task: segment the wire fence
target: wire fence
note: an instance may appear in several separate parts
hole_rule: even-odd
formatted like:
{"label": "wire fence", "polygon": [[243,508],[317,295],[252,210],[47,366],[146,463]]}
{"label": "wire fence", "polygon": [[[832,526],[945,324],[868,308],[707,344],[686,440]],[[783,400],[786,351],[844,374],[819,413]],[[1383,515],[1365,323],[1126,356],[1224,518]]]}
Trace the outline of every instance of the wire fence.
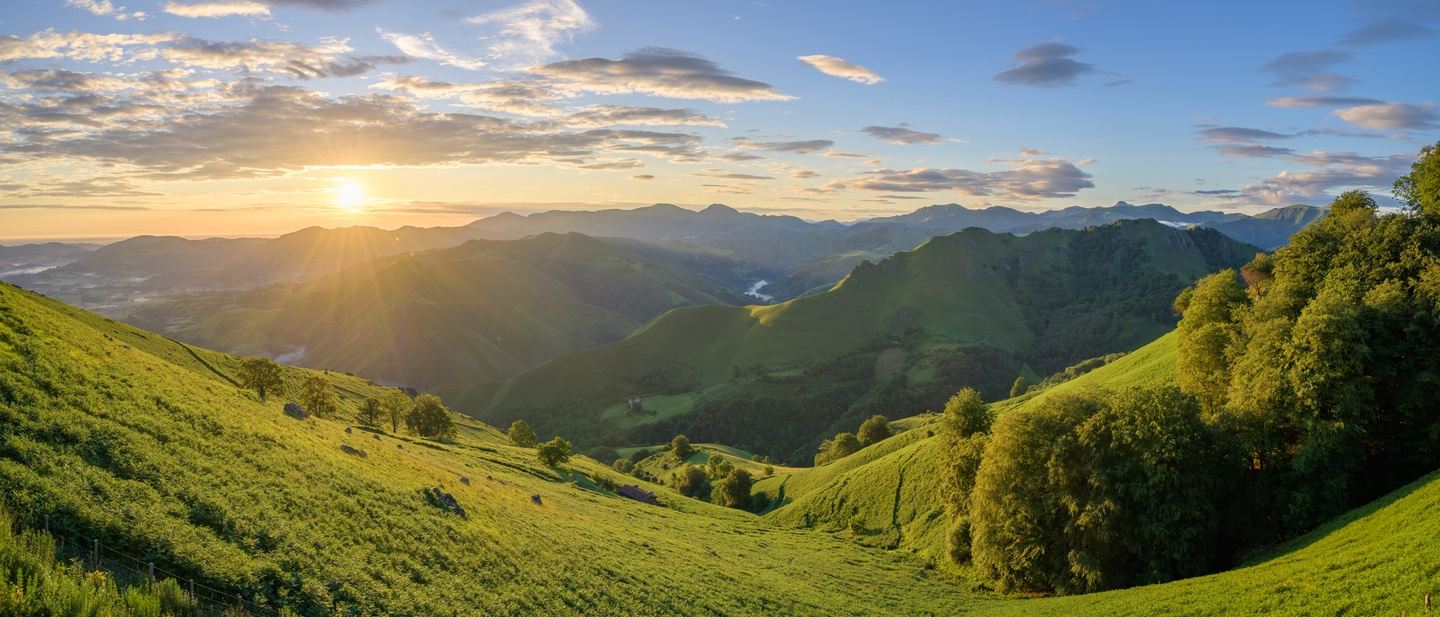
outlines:
{"label": "wire fence", "polygon": [[53,522],[48,514],[42,517],[45,531],[55,538],[57,547],[61,555],[77,560],[93,570],[105,570],[117,575],[115,579],[131,583],[148,581],[152,583],[164,580],[174,580],[189,597],[191,603],[203,614],[221,614],[234,609],[240,609],[254,615],[278,615],[279,611],[272,607],[249,600],[237,594],[220,590],[196,581],[194,577],[185,577],[157,566],[154,562],[107,545],[97,538],[91,537]]}

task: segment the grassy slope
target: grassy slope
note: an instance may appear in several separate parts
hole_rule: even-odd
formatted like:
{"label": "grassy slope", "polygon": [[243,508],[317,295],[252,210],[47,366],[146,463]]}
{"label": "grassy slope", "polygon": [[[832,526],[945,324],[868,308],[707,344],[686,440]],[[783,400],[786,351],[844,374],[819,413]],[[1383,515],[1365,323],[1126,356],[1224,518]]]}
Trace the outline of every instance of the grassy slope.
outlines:
{"label": "grassy slope", "polygon": [[576,234],[546,234],[512,242],[473,241],[450,249],[410,254],[366,263],[297,287],[262,289],[181,332],[179,336],[210,346],[245,353],[283,354],[303,348],[303,364],[350,371],[390,382],[430,388],[447,383],[484,381],[508,377],[555,356],[620,339],[652,317],[675,306],[737,302],[740,296],[664,260],[666,252],[623,240],[603,241]]}
{"label": "grassy slope", "polygon": [[[617,497],[539,466],[531,451],[509,446],[489,427],[466,422],[456,444],[438,444],[353,430],[342,419],[297,421],[280,413],[280,396],[263,405],[225,381],[235,365],[231,357],[194,350],[4,285],[0,292],[0,493],[18,513],[52,512],[56,521],[101,536],[108,544],[150,554],[167,569],[198,573],[214,585],[246,593],[268,588],[312,613],[350,605],[369,613],[448,614],[456,610],[494,614],[572,613],[607,614],[906,614],[951,613],[983,602],[912,561],[868,550],[827,534],[774,528],[755,516],[680,498],[661,487],[645,485],[673,507],[652,507]],[[444,485],[470,513],[465,520],[423,504],[420,488]],[[361,380],[336,375],[343,393],[374,394],[378,390]],[[577,457],[569,469],[595,475],[612,474],[605,466]],[[342,453],[341,443],[364,449],[365,459]],[[287,382],[294,383],[304,371],[287,368]],[[349,394],[344,417],[351,414],[356,400]]]}

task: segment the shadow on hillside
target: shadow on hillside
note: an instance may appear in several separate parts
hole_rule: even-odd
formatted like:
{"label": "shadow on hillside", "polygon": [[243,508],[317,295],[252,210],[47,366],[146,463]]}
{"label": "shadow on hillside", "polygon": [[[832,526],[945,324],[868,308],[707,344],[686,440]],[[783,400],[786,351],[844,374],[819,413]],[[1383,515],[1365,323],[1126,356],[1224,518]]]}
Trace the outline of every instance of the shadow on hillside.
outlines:
{"label": "shadow on hillside", "polygon": [[1440,480],[1440,470],[1426,475],[1385,495],[1335,518],[1308,533],[1272,548],[1263,550],[1250,557],[1244,559],[1237,567],[1243,568],[1257,566],[1286,556],[1306,548],[1353,523],[1373,514],[1408,496],[1432,481]]}

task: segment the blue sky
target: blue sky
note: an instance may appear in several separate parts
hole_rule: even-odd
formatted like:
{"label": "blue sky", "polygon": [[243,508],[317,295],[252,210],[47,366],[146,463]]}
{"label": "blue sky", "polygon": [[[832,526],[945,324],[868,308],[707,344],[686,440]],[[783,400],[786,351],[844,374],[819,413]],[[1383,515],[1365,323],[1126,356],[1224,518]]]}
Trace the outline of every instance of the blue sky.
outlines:
{"label": "blue sky", "polygon": [[1440,58],[1440,2],[796,2],[253,0],[53,0],[0,8],[0,96],[9,129],[0,148],[0,219],[10,219],[3,237],[130,233],[157,228],[184,234],[276,233],[303,224],[450,224],[494,211],[722,202],[744,209],[850,219],[942,202],[1035,209],[1156,200],[1186,209],[1256,210],[1295,202],[1323,203],[1340,190],[1358,186],[1384,193],[1422,147],[1440,137],[1435,58]]}

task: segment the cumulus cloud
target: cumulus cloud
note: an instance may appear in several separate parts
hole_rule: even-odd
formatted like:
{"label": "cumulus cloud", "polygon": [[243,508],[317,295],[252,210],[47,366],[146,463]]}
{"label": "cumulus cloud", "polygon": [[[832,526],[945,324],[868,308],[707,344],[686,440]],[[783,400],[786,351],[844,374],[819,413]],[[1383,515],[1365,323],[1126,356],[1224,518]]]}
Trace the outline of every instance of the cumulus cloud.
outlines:
{"label": "cumulus cloud", "polygon": [[1355,81],[1351,78],[1328,71],[1334,66],[1350,60],[1353,56],[1349,52],[1331,49],[1314,51],[1299,51],[1282,54],[1262,67],[1259,72],[1272,74],[1276,79],[1275,85],[1298,85],[1314,91],[1326,92],[1344,89]]}
{"label": "cumulus cloud", "polygon": [[261,2],[250,0],[221,0],[212,2],[166,2],[162,8],[166,13],[177,16],[191,18],[216,18],[236,16],[247,16],[251,17],[270,16],[269,6]]}
{"label": "cumulus cloud", "polygon": [[1058,42],[1046,42],[1022,49],[1014,53],[1013,57],[1018,64],[993,76],[996,81],[1008,84],[1047,87],[1073,86],[1079,76],[1098,71],[1093,65],[1077,61],[1070,57],[1079,52],[1078,47]]}
{"label": "cumulus cloud", "polygon": [[1268,106],[1280,108],[1302,108],[1335,107],[1374,104],[1382,101],[1361,97],[1323,96],[1285,96],[1272,98],[1266,102]]}
{"label": "cumulus cloud", "polygon": [[736,76],[704,57],[672,49],[651,47],[626,54],[621,59],[591,58],[557,62],[530,68],[531,73],[557,82],[568,88],[595,94],[640,94],[670,98],[730,103],[771,100],[791,100],[795,98],[778,91],[769,84]]}
{"label": "cumulus cloud", "polygon": [[1341,45],[1356,46],[1373,45],[1396,42],[1425,39],[1435,34],[1434,29],[1411,20],[1391,17],[1369,23],[1348,32],[1340,41]]}
{"label": "cumulus cloud", "polygon": [[1397,155],[1370,157],[1348,152],[1311,152],[1292,155],[1288,158],[1294,162],[1315,167],[1309,170],[1299,171],[1285,170],[1258,183],[1246,186],[1240,192],[1240,199],[1274,205],[1327,199],[1331,189],[1352,188],[1386,188],[1398,177],[1407,172],[1414,159],[1413,155]]}
{"label": "cumulus cloud", "polygon": [[116,7],[110,0],[64,0],[67,6],[84,10],[96,16],[110,17],[119,21],[138,20],[144,20],[148,15],[143,11],[130,12],[123,6]]}
{"label": "cumulus cloud", "polygon": [[835,143],[831,140],[820,139],[808,140],[778,141],[759,141],[743,137],[733,138],[737,148],[744,150],[754,150],[803,154],[818,152],[831,148]]}
{"label": "cumulus cloud", "polygon": [[799,61],[806,64],[827,75],[838,77],[867,85],[874,85],[884,81],[884,78],[868,68],[852,63],[838,57],[820,54],[814,54],[797,57]]}
{"label": "cumulus cloud", "polygon": [[1418,105],[1391,102],[1363,105],[1335,110],[1334,114],[1345,122],[1358,127],[1373,129],[1416,130],[1432,129],[1440,125],[1436,123],[1440,118],[1433,103]]}
{"label": "cumulus cloud", "polygon": [[[57,132],[12,133],[6,149],[31,161],[83,161],[109,167],[116,178],[127,173],[137,178],[186,179],[263,177],[279,175],[311,167],[363,165],[417,165],[548,162],[557,164],[611,168],[636,166],[631,157],[639,154],[684,161],[701,159],[700,137],[683,133],[613,129],[568,130],[480,115],[425,112],[408,99],[384,95],[351,96],[334,99],[302,88],[269,86],[250,88],[240,102],[206,112],[179,109],[153,121],[109,124],[86,129]],[[0,126],[26,126],[11,116],[13,109],[0,106]]]}
{"label": "cumulus cloud", "polygon": [[875,126],[862,127],[861,131],[874,138],[894,144],[906,145],[911,144],[930,144],[939,143],[945,139],[941,134],[917,131],[901,126],[897,127]]}
{"label": "cumulus cloud", "polygon": [[1062,159],[1021,159],[1002,160],[1012,168],[1000,171],[978,171],[949,168],[919,168],[907,170],[884,169],[865,173],[856,178],[836,184],[834,188],[846,188],[887,193],[904,193],[950,191],[973,197],[996,197],[1009,200],[1030,201],[1041,199],[1072,197],[1082,189],[1093,188],[1092,176],[1073,163]]}
{"label": "cumulus cloud", "polygon": [[176,33],[130,34],[98,34],[75,32],[60,32],[53,29],[47,29],[22,38],[14,35],[0,35],[0,61],[27,59],[53,59],[60,58],[88,62],[120,62],[126,59],[128,50],[139,47],[146,48],[183,39],[184,35]]}
{"label": "cumulus cloud", "polygon": [[533,0],[521,5],[484,14],[467,19],[467,23],[497,27],[498,31],[491,39],[488,50],[491,60],[527,66],[553,59],[558,56],[554,46],[571,38],[575,34],[593,30],[597,26],[588,13],[574,0]]}
{"label": "cumulus cloud", "polygon": [[468,56],[449,51],[438,44],[430,33],[412,34],[393,32],[387,32],[377,27],[377,33],[385,40],[389,42],[403,53],[412,57],[431,60],[444,64],[470,70],[479,70],[488,64],[482,59]]}

